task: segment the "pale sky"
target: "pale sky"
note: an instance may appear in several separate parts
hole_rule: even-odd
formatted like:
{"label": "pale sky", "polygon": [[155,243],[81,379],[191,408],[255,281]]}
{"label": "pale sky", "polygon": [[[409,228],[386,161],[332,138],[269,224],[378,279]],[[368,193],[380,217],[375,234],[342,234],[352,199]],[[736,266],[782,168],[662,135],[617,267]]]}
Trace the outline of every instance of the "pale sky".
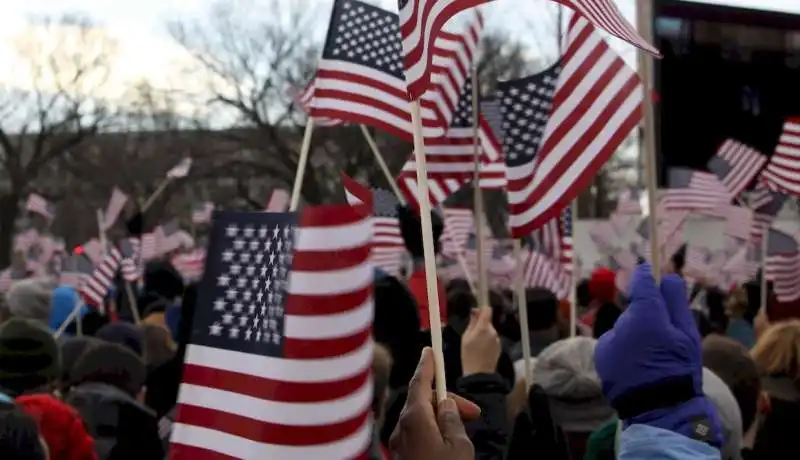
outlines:
{"label": "pale sky", "polygon": [[[77,12],[87,14],[100,25],[119,43],[118,59],[115,63],[115,78],[119,85],[145,78],[159,86],[167,84],[181,54],[178,48],[172,44],[165,30],[165,22],[174,19],[204,18],[213,0],[139,0],[119,2],[104,0],[3,0],[3,13],[0,17],[0,62],[8,62],[10,40],[25,28],[28,18],[37,15],[59,16],[64,13]],[[534,37],[551,36],[548,32],[554,25],[553,3],[547,0],[501,0],[483,7],[490,27],[503,27],[537,47]],[[800,13],[800,0],[703,0],[707,3],[718,3],[780,10]],[[324,32],[332,0],[308,0],[311,4],[320,6],[313,10],[318,17],[320,38]],[[11,66],[4,66],[6,70],[0,69],[0,83],[8,84],[21,77]],[[633,22],[635,0],[616,0],[625,15]],[[396,0],[371,0],[388,8],[395,8]],[[555,57],[555,49],[539,50],[549,56]],[[268,0],[248,0],[255,4],[266,4]],[[263,10],[266,18],[274,12]],[[630,48],[625,44],[617,44],[621,49]]]}

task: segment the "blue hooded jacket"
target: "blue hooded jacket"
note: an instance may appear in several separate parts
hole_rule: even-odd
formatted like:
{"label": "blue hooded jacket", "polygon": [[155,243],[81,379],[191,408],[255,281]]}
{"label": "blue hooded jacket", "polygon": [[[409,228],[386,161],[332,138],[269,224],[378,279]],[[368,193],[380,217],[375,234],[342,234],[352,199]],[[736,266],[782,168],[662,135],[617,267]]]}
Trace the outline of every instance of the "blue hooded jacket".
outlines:
{"label": "blue hooded jacket", "polygon": [[[704,396],[702,388],[702,353],[699,333],[689,307],[685,282],[677,275],[666,275],[659,286],[655,283],[649,264],[642,264],[635,269],[630,288],[630,305],[618,320],[613,329],[599,339],[595,351],[595,365],[603,385],[603,391],[608,401],[620,414],[626,427],[644,425],[669,431],[718,447],[722,444],[721,424],[711,402]],[[623,413],[623,401],[634,409],[626,408],[630,415]],[[647,398],[632,398],[646,394]],[[675,401],[667,402],[670,396]]]}
{"label": "blue hooded jacket", "polygon": [[620,445],[617,460],[649,460],[653,459],[666,460],[720,460],[720,451],[704,442],[694,440],[674,432],[646,425],[633,425],[622,432],[620,439]]}
{"label": "blue hooded jacket", "polygon": [[[49,326],[52,331],[58,330],[67,319],[74,309],[77,302],[79,302],[79,296],[76,290],[70,286],[60,286],[54,290],[51,300],[51,309],[49,319]],[[89,311],[88,307],[84,305],[79,314],[81,318]]]}

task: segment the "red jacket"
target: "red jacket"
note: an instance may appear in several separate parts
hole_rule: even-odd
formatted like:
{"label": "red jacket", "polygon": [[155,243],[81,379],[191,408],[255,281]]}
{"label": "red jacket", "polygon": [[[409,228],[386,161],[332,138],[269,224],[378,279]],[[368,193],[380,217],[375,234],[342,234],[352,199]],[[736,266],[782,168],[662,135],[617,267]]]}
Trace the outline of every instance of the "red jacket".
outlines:
{"label": "red jacket", "polygon": [[[407,282],[408,289],[414,297],[418,305],[421,329],[430,329],[429,305],[427,293],[427,286],[425,273],[424,269],[421,268],[411,274]],[[443,283],[437,279],[439,295],[439,300],[440,318],[443,326],[446,324],[447,315],[446,294]]]}

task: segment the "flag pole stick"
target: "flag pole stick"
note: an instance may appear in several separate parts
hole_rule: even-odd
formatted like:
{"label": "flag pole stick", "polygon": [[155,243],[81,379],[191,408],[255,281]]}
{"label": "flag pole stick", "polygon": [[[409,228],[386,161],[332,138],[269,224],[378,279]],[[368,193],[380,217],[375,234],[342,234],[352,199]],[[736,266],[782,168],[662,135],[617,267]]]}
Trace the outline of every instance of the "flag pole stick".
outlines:
{"label": "flag pole stick", "polygon": [[407,203],[395,181],[382,155],[376,142],[366,126],[361,123],[360,129],[378,165],[390,186],[398,201],[401,205],[405,206]]}
{"label": "flag pole stick", "polygon": [[307,121],[301,146],[300,157],[299,155],[298,164],[291,197],[289,211],[292,212],[297,210],[299,203],[304,175],[307,164],[312,137],[314,124],[314,117],[309,117]]}
{"label": "flag pole stick", "polygon": [[524,376],[526,388],[530,388],[532,384],[531,354],[530,335],[527,308],[526,294],[524,282],[524,276],[525,264],[522,259],[521,243],[519,238],[513,238],[513,253],[517,264],[515,272],[515,297],[518,313],[521,332],[521,341],[524,366]]}
{"label": "flag pole stick", "polygon": [[761,259],[760,263],[761,267],[760,292],[760,307],[766,314],[767,302],[768,301],[767,290],[766,263],[769,244],[769,236],[770,226],[767,226],[764,230],[761,240]]}
{"label": "flag pole stick", "polygon": [[[661,272],[660,254],[657,235],[658,228],[658,221],[656,209],[657,191],[657,173],[654,110],[652,98],[653,90],[653,76],[654,58],[642,50],[638,50],[639,69],[641,73],[644,89],[643,105],[644,115],[644,126],[642,132],[644,142],[640,153],[643,157],[646,171],[646,180],[650,220],[650,235],[652,272],[656,280],[660,282]],[[637,0],[637,15],[638,29],[642,37],[649,42],[653,41],[652,18],[652,0]]]}
{"label": "flag pole stick", "polygon": [[138,308],[138,301],[134,293],[133,288],[131,282],[125,280],[124,283],[126,293],[134,322],[135,326],[141,324],[141,319],[140,314]]}
{"label": "flag pole stick", "polygon": [[150,195],[141,208],[142,213],[146,212],[147,210],[164,191],[167,187],[172,181],[172,177],[167,177],[161,182],[156,190]]}
{"label": "flag pole stick", "polygon": [[428,301],[431,339],[435,364],[435,384],[437,400],[442,401],[447,398],[440,313],[436,266],[435,246],[433,237],[430,200],[427,175],[421,108],[419,100],[411,101],[411,113],[417,181],[417,193],[420,213],[422,238]]}
{"label": "flag pole stick", "polygon": [[[569,319],[570,337],[575,337],[577,333],[576,331],[577,327],[577,291],[576,293],[577,286],[576,279],[580,279],[580,275],[577,271],[577,266],[575,263],[575,251],[573,249],[571,256],[572,275],[569,280],[569,285],[570,287],[568,299],[570,307],[569,312]],[[577,220],[577,199],[571,203],[571,211],[570,216],[572,228],[572,234],[574,235],[575,224]],[[574,248],[574,240],[573,242],[573,248]]]}
{"label": "flag pole stick", "polygon": [[479,113],[480,107],[479,102],[480,94],[477,70],[477,66],[473,63],[471,70],[472,92],[473,137],[474,157],[474,165],[472,186],[473,190],[473,210],[475,218],[476,234],[476,248],[478,288],[478,306],[483,308],[490,307],[489,298],[487,272],[484,250],[485,243],[484,238],[484,203],[482,190],[480,186],[481,150],[479,134]]}

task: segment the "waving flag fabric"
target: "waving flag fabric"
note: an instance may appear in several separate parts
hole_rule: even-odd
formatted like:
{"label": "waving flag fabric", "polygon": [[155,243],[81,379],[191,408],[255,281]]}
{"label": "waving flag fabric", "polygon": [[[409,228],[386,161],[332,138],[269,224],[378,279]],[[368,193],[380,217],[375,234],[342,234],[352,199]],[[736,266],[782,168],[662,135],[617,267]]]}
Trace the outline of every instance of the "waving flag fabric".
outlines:
{"label": "waving flag fabric", "polygon": [[175,423],[172,430],[170,459],[174,460],[247,459],[360,459],[371,445],[373,423],[369,413],[372,400],[371,364],[373,355],[371,332],[373,313],[372,288],[374,273],[369,260],[372,226],[368,217],[348,206],[305,208],[301,213],[215,213],[206,269],[200,288],[192,338],[187,349]]}
{"label": "waving flag fabric", "polygon": [[762,172],[760,178],[763,183],[772,190],[800,197],[800,117],[788,119],[785,123],[776,149],[767,166]]}
{"label": "waving flag fabric", "polygon": [[[408,88],[409,97],[413,100],[420,98],[429,86],[431,59],[430,48],[449,19],[461,12],[492,0],[398,0],[401,25],[403,60]],[[636,30],[624,17],[613,0],[554,0],[570,8],[585,18],[595,27],[601,28],[613,35],[657,56],[659,51],[637,34]]]}
{"label": "waving flag fabric", "polygon": [[728,139],[721,145],[716,154],[708,163],[709,170],[717,176],[730,193],[732,198],[736,197],[750,185],[754,179],[760,172],[767,160],[765,156],[756,150],[735,140]]}
{"label": "waving flag fabric", "polygon": [[568,32],[566,50],[558,63],[540,74],[499,84],[499,96],[502,106],[511,230],[515,238],[523,237],[560,213],[582,190],[640,122],[643,93],[639,78],[607,44],[585,18],[573,17]]}

